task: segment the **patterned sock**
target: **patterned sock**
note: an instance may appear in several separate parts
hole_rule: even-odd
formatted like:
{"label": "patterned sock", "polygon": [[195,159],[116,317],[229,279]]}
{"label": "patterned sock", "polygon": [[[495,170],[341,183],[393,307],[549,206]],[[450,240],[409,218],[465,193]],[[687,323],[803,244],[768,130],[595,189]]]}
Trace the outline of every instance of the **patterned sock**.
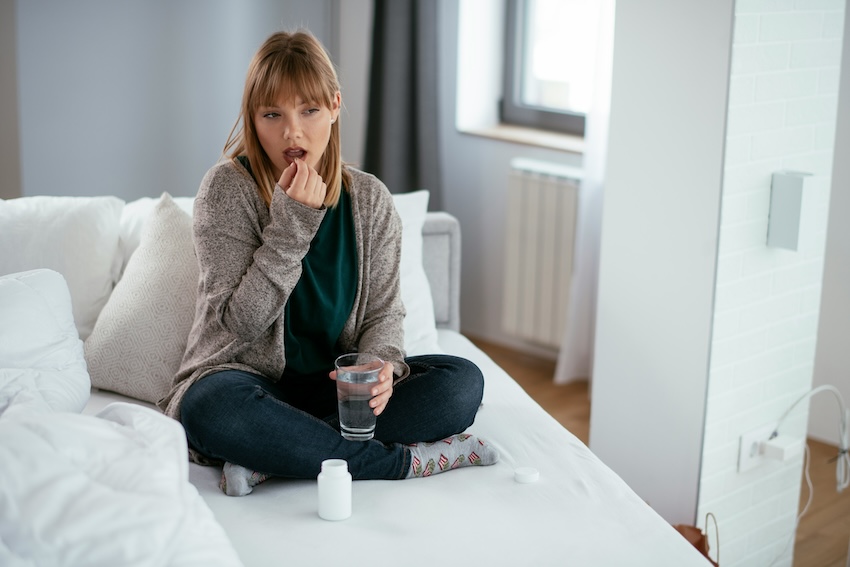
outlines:
{"label": "patterned sock", "polygon": [[424,477],[460,467],[471,466],[491,465],[497,462],[500,456],[498,450],[478,438],[468,434],[460,434],[432,443],[419,443],[407,446],[411,453],[411,467],[406,478],[419,477]]}
{"label": "patterned sock", "polygon": [[253,487],[265,481],[270,476],[253,471],[239,465],[228,462],[223,467],[219,488],[229,496],[242,496],[252,493]]}

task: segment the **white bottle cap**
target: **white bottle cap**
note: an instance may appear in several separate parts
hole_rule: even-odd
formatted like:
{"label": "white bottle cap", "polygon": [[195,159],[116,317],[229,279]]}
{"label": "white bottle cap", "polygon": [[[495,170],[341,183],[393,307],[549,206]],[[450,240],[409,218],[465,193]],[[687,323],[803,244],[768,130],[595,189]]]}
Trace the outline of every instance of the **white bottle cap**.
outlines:
{"label": "white bottle cap", "polygon": [[348,465],[346,460],[340,459],[326,459],[321,464],[321,472],[333,477],[344,476],[348,471]]}
{"label": "white bottle cap", "polygon": [[520,467],[515,470],[514,478],[516,482],[525,484],[532,483],[536,482],[539,478],[539,473],[537,469],[532,467]]}

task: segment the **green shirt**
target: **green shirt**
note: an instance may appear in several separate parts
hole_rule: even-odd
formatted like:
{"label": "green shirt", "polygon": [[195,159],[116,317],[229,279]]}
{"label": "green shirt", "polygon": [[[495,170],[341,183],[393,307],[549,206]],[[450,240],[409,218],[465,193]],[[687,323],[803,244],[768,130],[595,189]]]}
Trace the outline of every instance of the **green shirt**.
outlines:
{"label": "green shirt", "polygon": [[349,192],[342,190],[337,206],[328,209],[302,261],[302,273],[287,302],[284,311],[286,371],[304,375],[332,371],[335,358],[342,353],[338,345],[338,339],[354,305],[358,273],[356,243],[351,211],[351,202]]}

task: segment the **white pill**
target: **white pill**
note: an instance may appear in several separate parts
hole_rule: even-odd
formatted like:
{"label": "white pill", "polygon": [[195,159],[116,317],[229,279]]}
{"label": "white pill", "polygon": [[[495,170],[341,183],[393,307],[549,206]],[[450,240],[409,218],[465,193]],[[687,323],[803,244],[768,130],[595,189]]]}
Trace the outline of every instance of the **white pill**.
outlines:
{"label": "white pill", "polygon": [[539,478],[539,473],[537,469],[532,467],[522,467],[515,469],[514,477],[516,482],[521,483],[532,483],[536,482]]}

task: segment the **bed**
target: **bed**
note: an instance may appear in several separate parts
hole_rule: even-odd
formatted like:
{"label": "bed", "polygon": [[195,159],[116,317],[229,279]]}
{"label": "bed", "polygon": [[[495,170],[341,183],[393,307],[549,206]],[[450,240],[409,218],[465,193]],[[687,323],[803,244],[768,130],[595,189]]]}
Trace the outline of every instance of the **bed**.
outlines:
{"label": "bed", "polygon": [[[57,300],[47,301],[48,308],[22,310],[37,278],[47,276],[61,289],[55,270],[20,271],[0,278],[0,312],[6,328],[0,335],[0,467],[0,565],[375,565],[452,565],[707,566],[708,561],[657,514],[579,440],[544,411],[510,376],[460,333],[460,226],[455,218],[443,212],[423,212],[422,218],[419,261],[430,295],[424,305],[434,313],[433,339],[440,351],[469,358],[480,366],[485,376],[484,400],[470,431],[498,446],[502,461],[491,467],[471,467],[427,478],[404,481],[358,481],[353,484],[353,516],[341,522],[324,521],[317,516],[317,483],[312,480],[270,479],[242,498],[227,497],[219,490],[220,469],[187,463],[180,425],[160,415],[150,403],[105,390],[89,389],[78,363],[85,351],[73,339],[73,318],[58,325],[63,341],[71,340],[73,355],[44,363],[30,352],[22,356],[58,372],[46,378],[6,363],[14,345],[26,341],[59,341],[42,336],[45,322],[59,310]],[[117,432],[143,447],[142,456],[120,453],[83,458],[92,448],[66,450],[60,462],[101,460],[112,487],[135,482],[135,500],[88,488],[79,474],[31,474],[26,462],[45,471],[54,457],[31,456],[42,441],[58,452],[64,440],[90,435],[112,448],[122,447]],[[59,394],[50,386],[57,374],[76,385],[70,394]],[[530,467],[536,470],[539,478],[515,474]],[[24,330],[8,331],[17,316]]]}

